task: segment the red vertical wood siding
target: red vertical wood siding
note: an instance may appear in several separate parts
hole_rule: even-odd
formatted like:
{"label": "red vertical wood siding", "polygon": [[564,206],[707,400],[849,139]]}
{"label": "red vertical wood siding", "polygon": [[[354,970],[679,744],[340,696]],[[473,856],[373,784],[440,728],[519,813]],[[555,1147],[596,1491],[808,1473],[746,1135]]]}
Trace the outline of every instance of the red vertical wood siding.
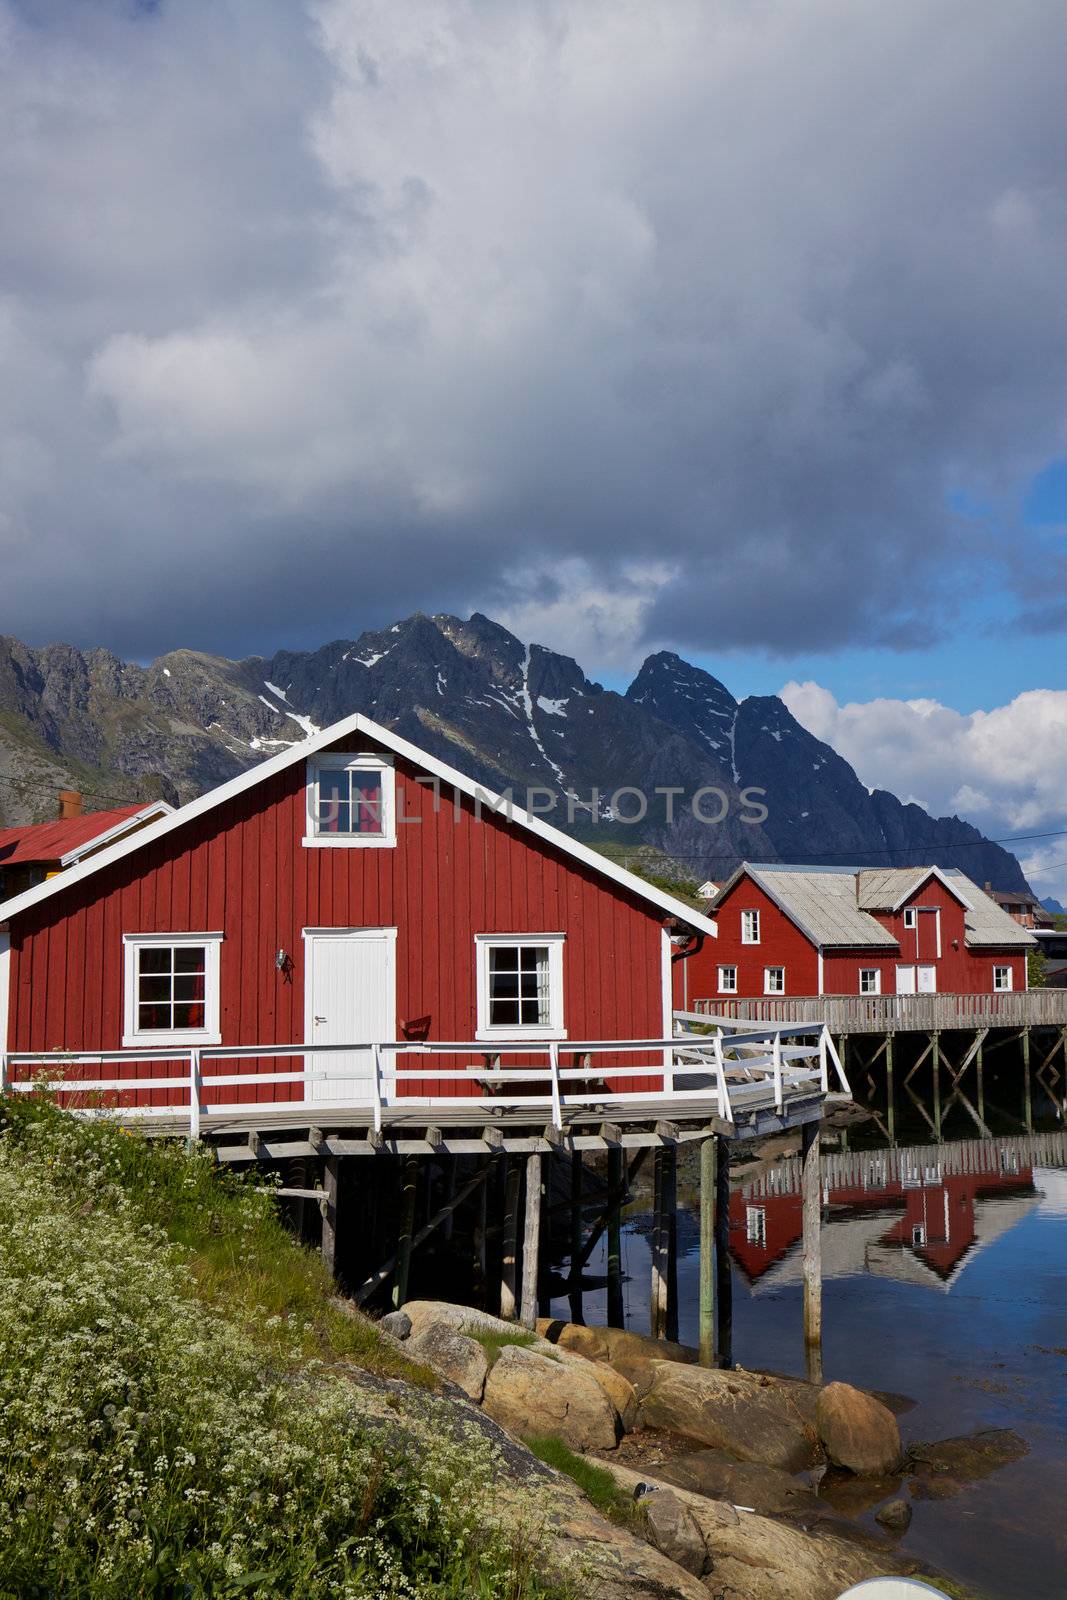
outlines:
{"label": "red vertical wood siding", "polygon": [[[396,848],[307,848],[300,844],[305,832],[305,766],[301,762],[26,912],[13,923],[8,1048],[19,1051],[119,1049],[123,1030],[123,933],[223,931],[220,955],[221,1031],[224,1045],[300,1043],[304,1037],[304,927],[397,927],[397,1023],[430,1016],[430,1040],[473,1040],[477,1027],[476,933],[563,933],[564,1025],[570,1040],[661,1037],[663,1026],[661,947],[662,912],[508,821],[442,795],[440,804],[414,768],[397,764],[398,823]],[[229,1098],[286,1099],[300,1094],[298,1086],[250,1084]],[[470,1093],[469,1087],[420,1075],[417,1084],[443,1094]],[[273,958],[280,947],[292,957],[292,971],[279,974]],[[662,1080],[652,1075],[617,1087],[657,1088]],[[174,1076],[174,1068],[165,1065],[152,1075]]]}
{"label": "red vertical wood siding", "polygon": [[[764,996],[764,969],[769,966],[785,967],[785,997],[818,994],[818,951],[811,941],[781,912],[771,899],[746,876],[739,880],[713,915],[718,927],[718,938],[706,940],[701,950],[687,961],[689,1001],[719,999],[718,967],[724,965],[737,967],[737,995],[741,997]],[[746,910],[760,910],[760,944],[750,945],[741,943],[741,913]],[[675,963],[674,986],[676,1004],[680,1005],[681,963]]]}

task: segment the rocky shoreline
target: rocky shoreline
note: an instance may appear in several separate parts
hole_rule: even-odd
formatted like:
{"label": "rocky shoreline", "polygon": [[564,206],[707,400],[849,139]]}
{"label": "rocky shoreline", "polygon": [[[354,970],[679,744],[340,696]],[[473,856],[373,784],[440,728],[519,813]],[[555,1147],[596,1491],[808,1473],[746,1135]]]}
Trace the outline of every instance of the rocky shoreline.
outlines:
{"label": "rocky shoreline", "polygon": [[[417,1301],[383,1319],[382,1329],[402,1341],[405,1351],[433,1369],[454,1395],[503,1428],[516,1449],[527,1439],[553,1439],[609,1474],[627,1511],[623,1526],[605,1524],[593,1515],[583,1536],[602,1546],[606,1525],[627,1574],[627,1594],[652,1597],[715,1595],[724,1600],[835,1600],[851,1585],[876,1575],[921,1575],[954,1596],[966,1590],[908,1554],[901,1541],[911,1519],[911,1500],[944,1497],[1027,1452],[1025,1442],[1004,1430],[904,1449],[896,1416],[911,1406],[900,1396],[872,1394],[841,1383],[818,1385],[775,1374],[702,1367],[689,1348],[620,1330],[543,1320],[532,1333],[484,1312],[443,1302]],[[875,1535],[852,1520],[873,1510],[882,1532]],[[589,1596],[616,1594],[617,1579],[587,1588]]]}

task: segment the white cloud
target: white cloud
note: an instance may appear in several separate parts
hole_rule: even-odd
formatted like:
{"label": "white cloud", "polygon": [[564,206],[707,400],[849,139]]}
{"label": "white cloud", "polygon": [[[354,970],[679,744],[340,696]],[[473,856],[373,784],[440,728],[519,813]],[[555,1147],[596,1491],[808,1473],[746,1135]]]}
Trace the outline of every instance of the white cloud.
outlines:
{"label": "white cloud", "polygon": [[[1067,830],[1067,691],[1035,690],[1021,694],[1003,707],[963,714],[928,699],[910,701],[887,699],[840,704],[828,690],[813,682],[789,682],[781,692],[790,710],[806,728],[835,747],[854,767],[863,782],[899,793],[916,792],[934,815],[957,813],[994,837]],[[1067,897],[1067,836],[1014,846],[1031,881],[1041,893]]]}
{"label": "white cloud", "polygon": [[787,650],[834,639],[915,640],[925,612],[944,616],[976,569],[991,583],[1027,582],[1025,550],[946,511],[949,492],[963,489],[1007,518],[1021,483],[1067,439],[1067,327],[1061,313],[1067,222],[1059,149],[1067,115],[1057,64],[1067,46],[1067,11],[1044,0],[900,0],[881,6],[831,0],[740,6],[733,0],[516,0],[502,7],[457,0],[269,0],[97,1],[91,6],[0,0],[0,268],[19,342],[0,397],[0,528],[16,528],[25,547],[5,569],[6,626],[143,649],[161,589],[168,597],[164,639],[236,650],[497,595],[517,570],[550,585],[562,561],[585,562],[594,588],[573,623],[605,603],[633,618],[633,569],[652,560],[674,575],[649,587],[641,624],[649,640],[706,649],[712,617],[718,644]]}

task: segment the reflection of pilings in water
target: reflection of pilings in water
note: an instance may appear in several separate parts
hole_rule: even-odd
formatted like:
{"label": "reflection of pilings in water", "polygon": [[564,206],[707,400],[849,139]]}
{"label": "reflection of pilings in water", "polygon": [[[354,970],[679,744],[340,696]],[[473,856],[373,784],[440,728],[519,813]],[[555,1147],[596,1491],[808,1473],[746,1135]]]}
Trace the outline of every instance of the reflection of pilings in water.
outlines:
{"label": "reflection of pilings in water", "polygon": [[[945,1175],[1003,1175],[1038,1166],[1067,1164],[1067,1130],[1049,1133],[989,1140],[974,1140],[867,1151],[847,1150],[822,1155],[823,1192],[839,1188],[860,1187],[876,1190],[894,1185],[938,1180]],[[791,1156],[777,1162],[774,1167],[742,1180],[741,1193],[748,1199],[801,1192],[802,1169],[800,1157]]]}

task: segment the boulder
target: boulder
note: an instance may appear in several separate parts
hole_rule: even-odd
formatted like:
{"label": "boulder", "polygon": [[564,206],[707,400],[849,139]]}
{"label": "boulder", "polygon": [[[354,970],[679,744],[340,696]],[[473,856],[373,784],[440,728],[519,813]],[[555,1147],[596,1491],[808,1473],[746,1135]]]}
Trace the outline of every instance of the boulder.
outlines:
{"label": "boulder", "polygon": [[651,1380],[641,1397],[639,1414],[642,1425],[670,1430],[705,1446],[721,1450],[741,1460],[762,1462],[788,1473],[800,1471],[822,1458],[817,1432],[805,1419],[795,1393],[808,1387],[798,1382],[738,1371],[724,1371],[663,1361],[653,1363]]}
{"label": "boulder", "polygon": [[549,1342],[523,1328],[520,1324],[474,1308],[441,1301],[416,1300],[405,1303],[404,1310],[412,1325],[412,1331],[415,1335],[425,1326],[434,1322],[447,1323],[462,1333],[471,1330],[495,1334],[503,1338],[519,1338],[531,1348],[549,1352],[553,1349]]}
{"label": "boulder", "polygon": [[412,1322],[406,1311],[398,1310],[385,1314],[380,1320],[379,1326],[387,1333],[402,1341],[407,1340],[412,1331]]}
{"label": "boulder", "polygon": [[557,1435],[575,1451],[614,1449],[620,1427],[616,1409],[586,1362],[562,1362],[529,1347],[506,1345],[488,1375],[484,1392],[484,1408],[495,1420],[517,1435]]}
{"label": "boulder", "polygon": [[668,1489],[659,1489],[643,1497],[640,1504],[643,1521],[650,1541],[659,1551],[688,1572],[698,1577],[704,1573],[709,1564],[704,1536],[693,1515],[680,1498]]}
{"label": "boulder", "polygon": [[919,1478],[933,1480],[943,1476],[952,1478],[957,1484],[977,1481],[1029,1453],[1029,1446],[1021,1436],[1009,1429],[985,1429],[966,1436],[954,1437],[931,1444],[914,1444],[909,1451],[909,1464]]}
{"label": "boulder", "polygon": [[[702,1532],[714,1577],[705,1580],[705,1592],[738,1600],[837,1600],[846,1590],[868,1578],[926,1573],[919,1563],[875,1540],[866,1544],[819,1523],[806,1531],[782,1521],[737,1511],[730,1505],[705,1499],[680,1488],[672,1492],[682,1501]],[[600,1464],[631,1494],[642,1481],[653,1490],[664,1488],[663,1483],[602,1457]]]}
{"label": "boulder", "polygon": [[614,1364],[622,1360],[645,1359],[671,1360],[692,1364],[698,1360],[698,1351],[673,1341],[657,1339],[622,1329],[567,1323],[557,1319],[539,1319],[536,1325],[537,1333],[562,1348],[571,1350],[590,1359],[605,1361]]}
{"label": "boulder", "polygon": [[898,1533],[904,1532],[910,1524],[912,1516],[911,1506],[902,1498],[895,1498],[884,1505],[876,1513],[876,1520],[888,1530]]}
{"label": "boulder", "polygon": [[876,1477],[892,1474],[900,1464],[902,1455],[899,1427],[893,1414],[874,1397],[845,1383],[835,1382],[827,1385],[820,1391],[817,1404],[817,1418],[819,1434],[831,1462],[860,1476]]}
{"label": "boulder", "polygon": [[607,1364],[588,1360],[586,1367],[607,1396],[617,1414],[622,1431],[629,1434],[637,1424],[639,1409],[638,1400],[633,1387],[623,1375]]}
{"label": "boulder", "polygon": [[739,1461],[720,1450],[707,1449],[671,1457],[655,1469],[657,1476],[674,1485],[714,1500],[744,1505],[763,1515],[803,1514],[807,1516],[821,1514],[822,1508],[818,1497],[804,1484],[788,1473],[762,1463]]}
{"label": "boulder", "polygon": [[477,1403],[481,1402],[488,1370],[486,1352],[476,1340],[459,1332],[447,1322],[426,1322],[407,1340],[407,1349],[414,1358],[422,1361],[440,1376],[455,1384]]}

